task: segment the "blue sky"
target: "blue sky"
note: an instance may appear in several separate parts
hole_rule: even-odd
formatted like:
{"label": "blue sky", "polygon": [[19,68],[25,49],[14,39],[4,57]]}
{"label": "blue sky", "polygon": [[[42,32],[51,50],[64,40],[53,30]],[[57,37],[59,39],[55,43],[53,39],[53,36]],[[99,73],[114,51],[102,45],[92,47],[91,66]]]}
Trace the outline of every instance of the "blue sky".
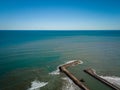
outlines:
{"label": "blue sky", "polygon": [[0,30],[18,30],[16,29],[23,30],[30,30],[34,29],[39,30],[120,30],[120,0],[0,0]]}

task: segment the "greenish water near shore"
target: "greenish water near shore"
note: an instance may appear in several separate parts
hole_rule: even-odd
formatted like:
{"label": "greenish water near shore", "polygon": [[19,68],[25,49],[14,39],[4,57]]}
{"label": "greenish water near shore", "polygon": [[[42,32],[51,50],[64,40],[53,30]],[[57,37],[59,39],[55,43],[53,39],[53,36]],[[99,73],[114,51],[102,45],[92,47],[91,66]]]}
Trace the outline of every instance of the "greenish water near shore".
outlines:
{"label": "greenish water near shore", "polygon": [[[118,78],[120,77],[120,31],[74,31],[70,32],[66,31],[33,31],[0,31],[0,37],[1,35],[0,44],[0,89],[3,90],[30,90],[32,84],[30,83],[36,80],[40,82],[47,82],[47,84],[43,83],[42,84],[46,86],[42,86],[39,82],[38,85],[40,90],[70,90],[66,88],[67,86],[71,85],[72,90],[76,90],[73,85],[69,82],[62,79],[62,78],[67,77],[63,74],[58,74],[56,70],[58,66],[72,60],[82,60],[83,64],[70,68],[70,72],[71,70],[79,79],[79,77],[83,77],[85,78],[87,82],[86,84],[93,90],[112,90],[107,87],[91,77],[83,72],[81,71],[85,68],[86,68],[90,67],[95,69],[99,75],[112,77],[114,76]],[[116,81],[119,83],[120,81]],[[50,73],[53,72],[52,74]],[[66,82],[67,84],[64,83]]]}
{"label": "greenish water near shore", "polygon": [[86,85],[90,90],[113,90],[113,89],[107,86],[103,83],[102,83],[96,79],[92,77],[83,71],[87,68],[85,67],[89,67],[90,66],[78,65],[77,66],[68,68],[68,69],[74,76],[75,74],[75,78],[76,76],[80,81],[82,79],[86,82],[83,82],[85,86]]}

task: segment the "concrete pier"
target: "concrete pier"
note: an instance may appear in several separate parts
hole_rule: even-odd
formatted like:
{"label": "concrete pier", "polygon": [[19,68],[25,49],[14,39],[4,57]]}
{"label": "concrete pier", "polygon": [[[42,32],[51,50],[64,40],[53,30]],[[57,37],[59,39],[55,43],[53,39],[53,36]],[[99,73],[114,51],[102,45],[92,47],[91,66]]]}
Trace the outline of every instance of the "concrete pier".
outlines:
{"label": "concrete pier", "polygon": [[79,61],[75,61],[61,66],[59,67],[60,71],[66,74],[75,84],[83,90],[90,90],[80,81],[71,73],[66,69],[67,67],[79,64],[81,62]]}
{"label": "concrete pier", "polygon": [[114,90],[120,90],[120,88],[111,83],[97,75],[93,69],[89,68],[90,69],[85,69],[84,72],[88,73],[90,75],[103,83],[110,87]]}

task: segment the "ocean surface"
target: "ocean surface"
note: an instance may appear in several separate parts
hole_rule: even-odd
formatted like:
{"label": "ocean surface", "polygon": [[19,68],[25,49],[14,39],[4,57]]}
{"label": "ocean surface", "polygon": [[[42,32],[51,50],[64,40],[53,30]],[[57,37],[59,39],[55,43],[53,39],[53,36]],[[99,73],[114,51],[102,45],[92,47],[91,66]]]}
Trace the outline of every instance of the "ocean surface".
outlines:
{"label": "ocean surface", "polygon": [[64,64],[70,61],[75,60],[80,60],[84,63],[82,63],[76,66],[67,69],[71,72],[79,79],[83,78],[85,80],[84,84],[90,88],[90,90],[112,90],[112,89],[95,79],[87,74],[83,72],[83,70],[90,67],[94,69],[98,75],[114,84],[119,87],[120,87],[120,31],[111,30],[105,31],[34,31],[36,30],[30,31],[19,31],[21,30],[11,31],[13,30],[3,31],[1,29],[0,34],[0,90],[80,90],[67,76],[62,73],[59,72],[58,67],[59,65]]}

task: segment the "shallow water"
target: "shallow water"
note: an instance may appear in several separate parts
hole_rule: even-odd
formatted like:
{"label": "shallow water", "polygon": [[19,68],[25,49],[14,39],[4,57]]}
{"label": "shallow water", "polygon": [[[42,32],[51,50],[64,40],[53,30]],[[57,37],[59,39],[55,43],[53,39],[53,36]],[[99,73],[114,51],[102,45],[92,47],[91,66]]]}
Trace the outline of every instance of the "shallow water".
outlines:
{"label": "shallow water", "polygon": [[[92,82],[92,78],[88,75],[82,72],[83,69],[86,68],[90,67],[95,69],[99,75],[103,76],[116,77],[120,78],[120,31],[74,31],[70,32],[66,31],[57,31],[59,32],[53,31],[45,31],[47,32],[41,31],[0,31],[0,38],[1,36],[0,43],[0,86],[1,90],[26,90],[30,88],[31,88],[32,83],[30,83],[36,80],[39,82],[48,82],[45,86],[38,88],[41,90],[63,90],[68,87],[66,85],[71,86],[72,89],[76,90],[74,85],[70,84],[69,80],[67,81],[66,81],[61,78],[65,78],[67,77],[63,74],[59,74],[58,70],[56,75],[56,73],[57,67],[60,65],[72,60],[82,60],[83,64],[70,69],[78,78],[83,75],[88,83],[85,83],[93,90],[95,90],[94,87],[97,87],[97,90],[101,90],[101,88],[105,88],[107,87],[103,85],[103,87],[98,87],[99,82],[95,80],[94,81],[98,83],[96,83]],[[64,84],[66,83],[64,82],[69,83],[69,84]],[[106,90],[108,89],[103,89]]]}

